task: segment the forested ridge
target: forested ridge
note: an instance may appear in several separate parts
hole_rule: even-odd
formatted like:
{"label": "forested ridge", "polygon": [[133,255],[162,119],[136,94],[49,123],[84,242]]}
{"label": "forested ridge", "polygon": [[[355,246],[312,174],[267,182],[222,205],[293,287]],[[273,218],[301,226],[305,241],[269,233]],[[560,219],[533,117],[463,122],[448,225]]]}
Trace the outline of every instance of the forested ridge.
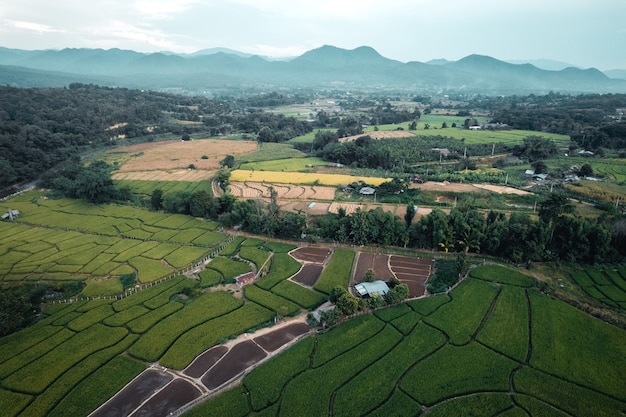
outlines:
{"label": "forested ridge", "polygon": [[[171,139],[173,135],[203,134],[210,136],[240,132],[259,135],[261,141],[283,141],[310,131],[310,126],[293,118],[267,112],[255,108],[245,109],[246,101],[183,96],[159,92],[106,87],[75,83],[66,88],[25,88],[0,87],[0,186],[5,187],[14,183],[34,179],[49,168],[80,154],[100,147],[124,144],[134,141],[147,141],[158,140],[163,137]],[[251,100],[255,104],[264,102]]]}

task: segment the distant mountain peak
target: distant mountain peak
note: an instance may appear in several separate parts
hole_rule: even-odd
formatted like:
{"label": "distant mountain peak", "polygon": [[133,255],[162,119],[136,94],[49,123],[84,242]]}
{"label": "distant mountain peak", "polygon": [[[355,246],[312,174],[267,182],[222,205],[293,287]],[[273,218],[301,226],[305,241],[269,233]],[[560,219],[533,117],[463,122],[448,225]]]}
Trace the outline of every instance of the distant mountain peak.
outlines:
{"label": "distant mountain peak", "polygon": [[[279,62],[256,55],[242,53],[228,48],[210,48],[187,54],[178,54],[166,51],[153,54],[117,49],[66,48],[62,50],[25,51],[0,47],[0,84],[23,85],[45,85],[55,79],[55,85],[76,81],[154,89],[184,88],[194,92],[200,85],[218,88],[228,84],[228,88],[261,83],[271,86],[309,86],[346,85],[370,87],[408,88],[423,91],[452,91],[457,88],[466,91],[476,91],[487,94],[516,94],[529,92],[538,93],[553,91],[578,93],[583,92],[626,92],[626,81],[609,78],[596,69],[569,68],[558,70],[543,70],[529,63],[518,64],[502,61],[486,55],[472,54],[457,61],[433,60],[427,63],[413,62],[404,63],[384,57],[370,46],[360,46],[351,50],[329,45],[323,45],[289,61]],[[613,72],[612,76],[625,76],[618,72]],[[48,81],[43,73],[51,74]]]}

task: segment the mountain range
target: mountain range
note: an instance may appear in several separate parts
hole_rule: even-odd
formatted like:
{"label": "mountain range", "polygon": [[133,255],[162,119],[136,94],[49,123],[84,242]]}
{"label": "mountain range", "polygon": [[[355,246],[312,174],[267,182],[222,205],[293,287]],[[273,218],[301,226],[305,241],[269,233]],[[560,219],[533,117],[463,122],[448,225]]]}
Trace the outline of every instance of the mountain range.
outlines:
{"label": "mountain range", "polygon": [[[206,49],[192,54],[178,54],[170,52],[148,53],[117,49],[101,49],[25,50],[0,48],[0,84],[29,87],[65,86],[73,82],[160,90],[177,89],[192,91],[219,89],[227,86],[233,88],[267,87],[274,86],[397,89],[417,91],[460,91],[493,94],[542,93],[551,91],[569,93],[626,93],[626,79],[611,78],[595,68],[585,69],[569,67],[558,70],[541,69],[529,63],[520,64],[501,61],[488,56],[470,55],[457,61],[436,60],[425,63],[419,62],[404,63],[384,57],[371,47],[365,46],[349,50],[326,45],[291,59],[275,60],[221,48]],[[620,77],[624,71],[617,70],[612,73]]]}

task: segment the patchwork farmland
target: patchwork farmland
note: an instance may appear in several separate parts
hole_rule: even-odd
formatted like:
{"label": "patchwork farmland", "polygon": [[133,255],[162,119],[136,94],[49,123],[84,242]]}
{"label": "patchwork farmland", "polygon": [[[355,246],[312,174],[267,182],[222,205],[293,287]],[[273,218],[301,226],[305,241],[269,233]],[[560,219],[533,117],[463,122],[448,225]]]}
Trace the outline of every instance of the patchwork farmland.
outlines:
{"label": "patchwork farmland", "polygon": [[[492,266],[473,269],[469,277],[448,294],[417,299],[349,320],[329,331],[308,336],[307,314],[325,302],[334,286],[348,287],[372,267],[379,279],[395,276],[409,287],[411,297],[422,297],[433,261],[356,251],[352,248],[311,248],[223,234],[213,222],[116,205],[95,206],[68,199],[51,200],[34,191],[1,203],[2,210],[17,209],[23,214],[16,223],[0,223],[2,235],[0,273],[6,283],[84,281],[83,296],[118,296],[124,289],[119,277],[135,273],[142,290],[119,299],[105,298],[49,306],[38,324],[0,340],[0,401],[7,416],[90,415],[169,415],[194,404],[185,415],[303,415],[396,415],[410,410],[422,415],[454,415],[486,412],[492,415],[615,415],[626,408],[622,384],[625,332],[593,318],[535,289],[535,281],[513,269]],[[271,183],[256,179],[230,183],[240,198],[270,198],[270,187],[296,209],[325,212],[368,210],[370,203],[335,202],[335,184],[324,185],[321,175],[298,178],[295,185],[283,180],[289,173],[275,172],[282,182]],[[208,182],[196,182],[196,174],[208,175],[210,167],[188,169],[183,165],[192,159],[174,163],[169,171],[118,171],[118,182],[145,196],[158,187],[168,192],[209,190]],[[571,276],[587,295],[609,306],[623,310],[624,272],[621,267],[589,270]],[[388,204],[384,209],[402,217],[406,207]],[[585,340],[570,341],[579,328],[586,328]],[[148,165],[147,150],[131,158]],[[495,187],[492,192],[509,192]]]}
{"label": "patchwork farmland", "polygon": [[[474,274],[450,293],[416,300],[353,319],[325,333],[309,336],[290,349],[257,367],[245,377],[242,384],[188,412],[189,416],[217,415],[234,410],[240,415],[260,413],[279,416],[301,414],[345,416],[362,415],[401,415],[407,412],[418,415],[460,415],[471,413],[478,415],[583,416],[610,416],[619,414],[626,404],[621,375],[624,371],[624,331],[590,317],[584,313],[533,288],[533,280],[516,271],[501,267],[476,268]],[[586,329],[587,336],[572,344],[569,337],[581,326]],[[571,366],[582,361],[586,366]]]}
{"label": "patchwork farmland", "polygon": [[[11,200],[11,207],[20,211],[22,215],[19,221],[14,223],[4,222],[0,224],[4,239],[0,247],[3,259],[0,271],[5,281],[63,281],[80,279],[87,280],[88,285],[102,289],[107,287],[107,279],[135,273],[140,283],[145,283],[169,276],[205,258],[229,236],[215,231],[218,224],[175,214],[161,214],[137,208],[112,205],[94,206],[81,201],[65,199],[53,200],[47,199],[37,192],[29,192]],[[120,293],[122,288],[118,281],[106,289],[110,293]]]}

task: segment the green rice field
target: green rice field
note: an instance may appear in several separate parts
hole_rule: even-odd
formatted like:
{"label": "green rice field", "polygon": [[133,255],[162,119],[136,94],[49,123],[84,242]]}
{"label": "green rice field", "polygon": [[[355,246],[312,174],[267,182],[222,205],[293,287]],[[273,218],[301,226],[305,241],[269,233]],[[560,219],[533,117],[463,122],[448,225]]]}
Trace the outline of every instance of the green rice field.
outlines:
{"label": "green rice field", "polygon": [[600,267],[589,267],[571,272],[571,277],[576,284],[589,296],[600,301],[605,304],[615,308],[626,309],[626,266],[622,265],[611,266],[611,265]]}
{"label": "green rice field", "polygon": [[112,205],[92,205],[79,200],[66,199],[48,200],[42,193],[30,191],[0,204],[0,210],[15,209],[22,213],[16,222],[0,222],[0,232],[3,236],[0,251],[2,258],[1,275],[5,281],[39,281],[82,280],[86,282],[85,296],[110,295],[121,292],[120,283],[114,278],[135,272],[140,283],[148,283],[170,275],[208,256],[211,251],[228,237],[216,231],[217,224],[183,215],[158,213],[135,207]]}
{"label": "green rice field", "polygon": [[327,331],[309,337],[255,369],[245,377],[241,385],[189,411],[188,416],[249,415],[290,416],[304,415],[365,416],[409,415],[426,416],[486,415],[491,416],[620,416],[626,409],[626,393],[623,389],[623,374],[626,370],[626,331],[605,323],[535,289],[530,278],[516,270],[495,266],[477,268],[473,271],[476,278],[468,278],[448,294],[415,300],[379,311],[372,315],[359,316]]}

